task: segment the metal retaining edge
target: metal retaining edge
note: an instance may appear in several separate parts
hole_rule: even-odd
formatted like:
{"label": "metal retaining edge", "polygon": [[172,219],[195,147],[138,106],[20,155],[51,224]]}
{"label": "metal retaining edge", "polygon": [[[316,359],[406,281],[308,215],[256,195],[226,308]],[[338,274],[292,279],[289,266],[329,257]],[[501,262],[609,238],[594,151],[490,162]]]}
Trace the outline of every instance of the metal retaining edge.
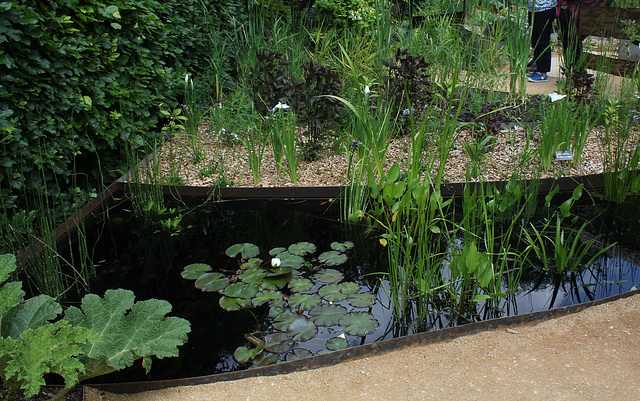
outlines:
{"label": "metal retaining edge", "polygon": [[387,340],[375,343],[353,347],[348,349],[315,356],[299,360],[269,366],[213,375],[170,380],[105,384],[89,384],[82,387],[117,393],[135,393],[163,389],[172,387],[197,385],[255,377],[279,375],[331,366],[347,361],[379,355],[409,347],[443,342],[464,336],[477,334],[481,332],[507,327],[511,328],[568,315],[582,311],[590,307],[607,303],[640,294],[640,289],[594,301],[571,306],[520,315],[489,320]]}

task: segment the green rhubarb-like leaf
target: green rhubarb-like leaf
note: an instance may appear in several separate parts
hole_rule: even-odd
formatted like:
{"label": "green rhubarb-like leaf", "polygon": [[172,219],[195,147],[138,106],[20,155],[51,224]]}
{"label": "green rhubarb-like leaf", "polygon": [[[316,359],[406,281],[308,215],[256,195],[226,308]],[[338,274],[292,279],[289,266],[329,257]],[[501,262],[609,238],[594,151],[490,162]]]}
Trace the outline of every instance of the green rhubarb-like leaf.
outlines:
{"label": "green rhubarb-like leaf", "polygon": [[64,378],[66,387],[71,387],[79,381],[79,375],[85,372],[85,365],[76,357],[83,352],[81,347],[96,338],[95,333],[86,328],[71,326],[66,321],[62,320],[55,323],[42,326],[35,329],[27,328],[18,340],[7,338],[0,342],[0,355],[8,358],[4,370],[4,376],[7,380],[19,383],[24,390],[27,397],[37,394],[45,383],[44,374],[51,373],[57,373]]}
{"label": "green rhubarb-like leaf", "polygon": [[[0,315],[1,315],[10,308],[19,304],[24,298],[25,293],[22,289],[22,282],[9,282],[0,288]],[[16,269],[16,259],[14,255],[10,254],[0,255],[0,286],[8,279],[10,274]]]}
{"label": "green rhubarb-like leaf", "polygon": [[[81,309],[72,306],[65,312],[65,318],[73,325],[87,328],[96,332],[98,337],[83,347],[84,354],[91,360],[104,359],[108,368],[112,371],[119,370],[132,365],[135,360],[142,358],[147,373],[151,367],[151,356],[161,358],[178,356],[178,347],[184,344],[190,331],[190,323],[185,319],[166,316],[172,308],[168,301],[153,299],[134,303],[135,297],[132,291],[121,289],[106,291],[104,298],[94,294],[85,295],[81,303]],[[86,377],[92,377],[108,373],[101,371],[86,371]]]}
{"label": "green rhubarb-like leaf", "polygon": [[42,294],[28,300],[8,310],[4,315],[0,316],[0,337],[10,337],[17,340],[23,332],[29,328],[34,329],[42,326],[54,319],[62,312],[62,307],[52,297]]}

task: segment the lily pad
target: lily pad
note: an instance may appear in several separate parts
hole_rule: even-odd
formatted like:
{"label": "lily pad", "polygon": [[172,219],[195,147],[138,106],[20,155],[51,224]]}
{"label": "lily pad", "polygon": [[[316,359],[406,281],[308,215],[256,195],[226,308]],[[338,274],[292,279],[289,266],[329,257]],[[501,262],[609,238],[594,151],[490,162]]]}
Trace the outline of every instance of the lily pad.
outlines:
{"label": "lily pad", "polygon": [[286,302],[282,297],[278,299],[273,299],[269,301],[269,306],[272,307],[278,308],[282,308],[286,307]]}
{"label": "lily pad", "polygon": [[313,308],[320,304],[321,300],[320,296],[317,294],[305,294],[297,293],[290,297],[288,302],[290,307],[294,308],[298,308],[304,310],[308,310]]}
{"label": "lily pad", "polygon": [[284,252],[277,255],[281,262],[280,265],[282,267],[288,267],[296,269],[304,265],[305,261],[303,257],[298,255],[294,255],[288,252]]}
{"label": "lily pad", "polygon": [[251,258],[246,262],[242,263],[241,268],[244,269],[256,268],[259,267],[262,262],[262,259],[258,258]]}
{"label": "lily pad", "polygon": [[300,318],[300,315],[293,313],[289,312],[285,312],[275,317],[272,326],[278,330],[286,332],[292,322]]}
{"label": "lily pad", "polygon": [[253,359],[262,352],[265,347],[266,342],[263,339],[260,344],[256,347],[251,349],[245,346],[238,347],[234,353],[234,357],[239,363],[243,364]]}
{"label": "lily pad", "polygon": [[251,302],[251,298],[244,298],[234,297],[222,296],[219,301],[219,305],[225,310],[230,311],[236,311],[247,308]]}
{"label": "lily pad", "polygon": [[313,356],[312,352],[304,348],[295,348],[290,352],[286,355],[285,359],[287,362],[296,361],[294,360],[304,359]]}
{"label": "lily pad", "polygon": [[344,316],[339,320],[339,324],[345,327],[345,332],[352,335],[358,336],[362,336],[372,332],[379,326],[378,321],[373,318],[369,313],[363,312],[353,312],[355,313],[350,313]]}
{"label": "lily pad", "polygon": [[323,326],[329,326],[336,325],[342,317],[346,315],[347,311],[345,307],[338,305],[320,305],[310,310],[309,314],[312,316],[312,320],[318,325]]}
{"label": "lily pad", "polygon": [[327,251],[319,255],[318,260],[322,263],[328,266],[336,266],[345,263],[348,257],[343,253],[335,251]]}
{"label": "lily pad", "polygon": [[288,250],[290,254],[302,256],[315,252],[317,248],[316,247],[313,243],[307,242],[300,242],[289,246]]}
{"label": "lily pad", "polygon": [[241,281],[248,284],[255,283],[259,283],[263,278],[267,276],[267,272],[262,269],[256,268],[251,268],[241,273],[238,277]]}
{"label": "lily pad", "polygon": [[330,338],[326,341],[325,345],[329,350],[334,351],[340,350],[348,348],[348,342],[345,338],[338,336]]}
{"label": "lily pad", "polygon": [[183,269],[181,276],[186,279],[195,280],[199,278],[202,274],[208,272],[212,270],[211,266],[207,264],[199,263],[195,263],[187,266]]}
{"label": "lily pad", "polygon": [[325,283],[334,283],[339,281],[343,278],[343,274],[337,270],[331,269],[324,269],[313,275],[314,279],[320,282]]}
{"label": "lily pad", "polygon": [[355,307],[368,307],[373,305],[376,301],[376,296],[371,293],[356,293],[358,294],[353,294],[348,297],[347,302],[351,305]]}
{"label": "lily pad", "polygon": [[216,292],[225,289],[230,283],[228,278],[224,277],[224,275],[220,273],[204,273],[197,279],[195,283],[195,287],[205,292]]}
{"label": "lily pad", "polygon": [[220,293],[228,297],[242,298],[246,298],[248,299],[252,298],[259,292],[260,288],[258,285],[252,284],[246,284],[241,282],[237,282],[230,285]]}
{"label": "lily pad", "polygon": [[330,246],[333,250],[340,252],[345,252],[345,251],[353,248],[354,244],[350,241],[346,241],[342,243],[338,242],[332,242]]}
{"label": "lily pad", "polygon": [[295,278],[288,283],[288,287],[291,291],[295,293],[298,292],[304,292],[310,290],[314,285],[312,281],[308,279],[304,278]]}
{"label": "lily pad", "polygon": [[294,320],[289,326],[286,333],[296,341],[305,341],[310,339],[314,337],[317,333],[317,326],[310,320],[304,317],[298,317],[298,319]]}
{"label": "lily pad", "polygon": [[273,268],[269,268],[267,272],[267,276],[270,277],[280,276],[288,274],[292,272],[293,268],[289,266],[282,266],[281,264],[281,266]]}
{"label": "lily pad", "polygon": [[235,258],[239,253],[243,259],[249,259],[254,257],[258,255],[260,251],[258,246],[250,243],[239,243],[241,244],[236,244],[229,247],[225,252],[228,257]]}
{"label": "lily pad", "polygon": [[266,336],[265,339],[266,343],[264,347],[267,351],[275,353],[283,353],[289,351],[296,344],[291,337],[284,333],[275,333]]}
{"label": "lily pad", "polygon": [[275,256],[281,253],[286,251],[286,248],[282,247],[278,247],[274,248],[269,251],[269,255],[271,256]]}
{"label": "lily pad", "polygon": [[258,292],[252,300],[252,304],[255,306],[260,306],[266,302],[270,302],[274,300],[282,299],[283,295],[280,291],[270,290],[264,290],[259,292]]}
{"label": "lily pad", "polygon": [[279,354],[275,354],[270,352],[262,352],[261,354],[256,357],[253,361],[254,365],[259,366],[265,366],[272,365],[278,362],[279,356]]}
{"label": "lily pad", "polygon": [[346,283],[325,285],[319,289],[318,294],[323,298],[328,301],[332,302],[336,302],[344,300],[351,294],[356,293],[359,289],[359,285],[351,282]]}
{"label": "lily pad", "polygon": [[263,279],[260,285],[263,289],[268,289],[275,290],[284,287],[291,279],[291,275],[286,275],[282,276],[276,276],[270,277],[268,276]]}

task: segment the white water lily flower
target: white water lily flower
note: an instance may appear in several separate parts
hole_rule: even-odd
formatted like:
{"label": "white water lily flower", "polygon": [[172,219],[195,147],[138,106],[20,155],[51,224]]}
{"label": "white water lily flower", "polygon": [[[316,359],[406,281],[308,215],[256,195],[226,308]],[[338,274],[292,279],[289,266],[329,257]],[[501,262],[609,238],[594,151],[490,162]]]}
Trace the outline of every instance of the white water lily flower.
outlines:
{"label": "white water lily flower", "polygon": [[290,106],[286,104],[282,104],[280,101],[274,108],[274,110],[277,109],[288,109]]}
{"label": "white water lily flower", "polygon": [[278,258],[272,258],[271,261],[271,266],[274,267],[279,267],[281,264],[281,260]]}
{"label": "white water lily flower", "polygon": [[346,339],[346,337],[344,333],[341,333],[341,334],[336,337],[338,337],[344,339]]}

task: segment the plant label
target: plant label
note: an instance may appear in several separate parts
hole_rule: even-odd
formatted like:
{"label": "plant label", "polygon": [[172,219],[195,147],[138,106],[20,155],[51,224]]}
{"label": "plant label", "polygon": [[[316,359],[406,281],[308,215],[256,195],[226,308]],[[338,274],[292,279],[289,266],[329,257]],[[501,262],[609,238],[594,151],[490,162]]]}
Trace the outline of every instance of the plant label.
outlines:
{"label": "plant label", "polygon": [[573,160],[573,155],[571,151],[556,151],[555,154],[556,159],[560,161],[569,161]]}

